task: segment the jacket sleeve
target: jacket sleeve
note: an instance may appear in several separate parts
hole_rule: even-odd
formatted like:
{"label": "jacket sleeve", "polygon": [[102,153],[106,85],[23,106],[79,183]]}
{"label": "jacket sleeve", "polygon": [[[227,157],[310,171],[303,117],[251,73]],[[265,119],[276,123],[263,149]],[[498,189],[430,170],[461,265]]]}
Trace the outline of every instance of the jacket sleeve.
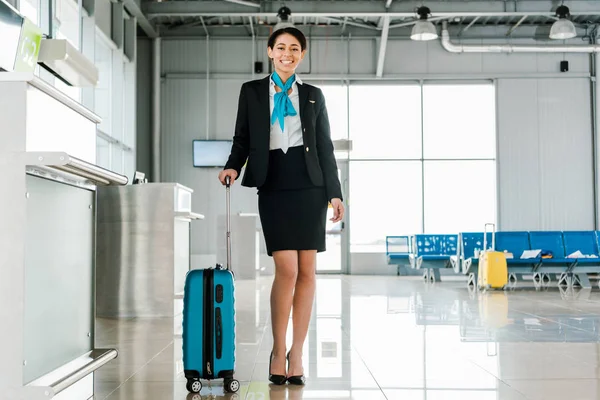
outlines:
{"label": "jacket sleeve", "polygon": [[249,133],[248,110],[247,98],[246,95],[247,85],[243,83],[239,97],[237,115],[234,134],[233,143],[230,155],[224,169],[232,169],[236,170],[239,178],[241,173],[242,168],[246,162],[249,152]]}
{"label": "jacket sleeve", "polygon": [[338,176],[338,170],[335,158],[333,145],[330,133],[330,127],[326,105],[324,96],[321,90],[317,88],[319,95],[321,107],[317,115],[316,126],[316,132],[317,150],[321,169],[323,173],[327,193],[327,197],[330,202],[334,197],[343,200],[341,186]]}

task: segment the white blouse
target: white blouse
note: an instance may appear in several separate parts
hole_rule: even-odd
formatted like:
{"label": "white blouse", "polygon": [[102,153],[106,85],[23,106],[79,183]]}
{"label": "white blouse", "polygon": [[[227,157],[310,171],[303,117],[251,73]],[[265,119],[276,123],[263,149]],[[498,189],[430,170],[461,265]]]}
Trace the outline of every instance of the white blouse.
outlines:
{"label": "white blouse", "polygon": [[[296,79],[291,88],[292,92],[288,95],[297,114],[296,116],[286,116],[284,119],[284,131],[282,132],[278,119],[270,127],[270,150],[281,149],[286,154],[289,147],[303,146],[302,128],[300,114],[298,87],[297,85],[302,83],[301,79],[296,74]],[[272,78],[270,78],[270,88],[269,92],[270,104],[270,115],[272,115],[274,107],[275,84]]]}

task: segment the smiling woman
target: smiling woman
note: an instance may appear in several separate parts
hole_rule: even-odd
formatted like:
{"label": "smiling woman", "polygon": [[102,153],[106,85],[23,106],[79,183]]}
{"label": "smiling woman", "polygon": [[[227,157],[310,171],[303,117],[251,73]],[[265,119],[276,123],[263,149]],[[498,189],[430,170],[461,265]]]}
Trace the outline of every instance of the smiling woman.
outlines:
{"label": "smiling woman", "polygon": [[268,45],[268,55],[273,61],[276,70],[281,79],[285,81],[294,74],[298,65],[303,59],[306,53],[306,37],[297,29],[288,27],[280,30],[283,32],[277,36],[273,35],[269,38]]}
{"label": "smiling woman", "polygon": [[[316,254],[326,250],[326,225],[328,202],[332,205],[333,212],[332,223],[342,220],[344,213],[341,189],[331,136],[328,115],[323,94],[320,89],[302,82],[295,72],[307,52],[307,41],[301,31],[293,27],[287,27],[274,31],[268,41],[267,52],[275,71],[265,78],[245,83],[241,89],[232,149],[224,170],[219,173],[219,179],[224,185],[228,177],[232,184],[241,173],[241,168],[246,165],[242,186],[258,187],[258,207],[268,255],[273,257],[276,271],[271,294],[271,312],[273,335],[273,348],[269,363],[269,380],[276,384],[304,384],[302,356],[310,319],[315,289]],[[286,331],[293,304],[293,342],[289,353],[286,347]]]}

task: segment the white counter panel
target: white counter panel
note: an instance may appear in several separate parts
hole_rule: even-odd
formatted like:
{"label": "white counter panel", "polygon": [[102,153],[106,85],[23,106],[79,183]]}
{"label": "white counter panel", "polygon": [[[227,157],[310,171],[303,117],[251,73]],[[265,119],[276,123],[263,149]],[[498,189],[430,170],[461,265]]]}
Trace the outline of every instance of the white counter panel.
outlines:
{"label": "white counter panel", "polygon": [[91,163],[96,163],[96,123],[58,101],[54,98],[34,87],[30,86],[27,93],[26,140],[26,151],[63,151],[75,157]]}

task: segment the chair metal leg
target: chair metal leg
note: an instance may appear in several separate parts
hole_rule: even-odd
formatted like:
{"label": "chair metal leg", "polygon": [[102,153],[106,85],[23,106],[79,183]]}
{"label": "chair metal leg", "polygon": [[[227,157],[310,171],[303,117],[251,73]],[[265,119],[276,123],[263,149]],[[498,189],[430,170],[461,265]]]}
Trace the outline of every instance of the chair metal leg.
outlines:
{"label": "chair metal leg", "polygon": [[575,274],[574,276],[574,280],[573,284],[579,285],[580,287],[584,288],[588,288],[588,289],[592,287],[588,276],[587,273],[581,273],[579,274]]}
{"label": "chair metal leg", "polygon": [[547,273],[543,273],[542,276],[542,281],[544,284],[548,284],[552,281],[550,276],[551,275]]}
{"label": "chair metal leg", "polygon": [[473,273],[469,273],[468,278],[468,282],[467,282],[469,287],[476,287],[477,285],[478,276],[477,274],[472,272]]}
{"label": "chair metal leg", "polygon": [[558,286],[562,286],[571,287],[572,285],[572,277],[570,273],[562,273],[559,278],[558,282]]}
{"label": "chair metal leg", "polygon": [[440,281],[440,274],[439,269],[435,268],[429,268],[425,269],[423,274],[423,278],[426,283],[434,283]]}

